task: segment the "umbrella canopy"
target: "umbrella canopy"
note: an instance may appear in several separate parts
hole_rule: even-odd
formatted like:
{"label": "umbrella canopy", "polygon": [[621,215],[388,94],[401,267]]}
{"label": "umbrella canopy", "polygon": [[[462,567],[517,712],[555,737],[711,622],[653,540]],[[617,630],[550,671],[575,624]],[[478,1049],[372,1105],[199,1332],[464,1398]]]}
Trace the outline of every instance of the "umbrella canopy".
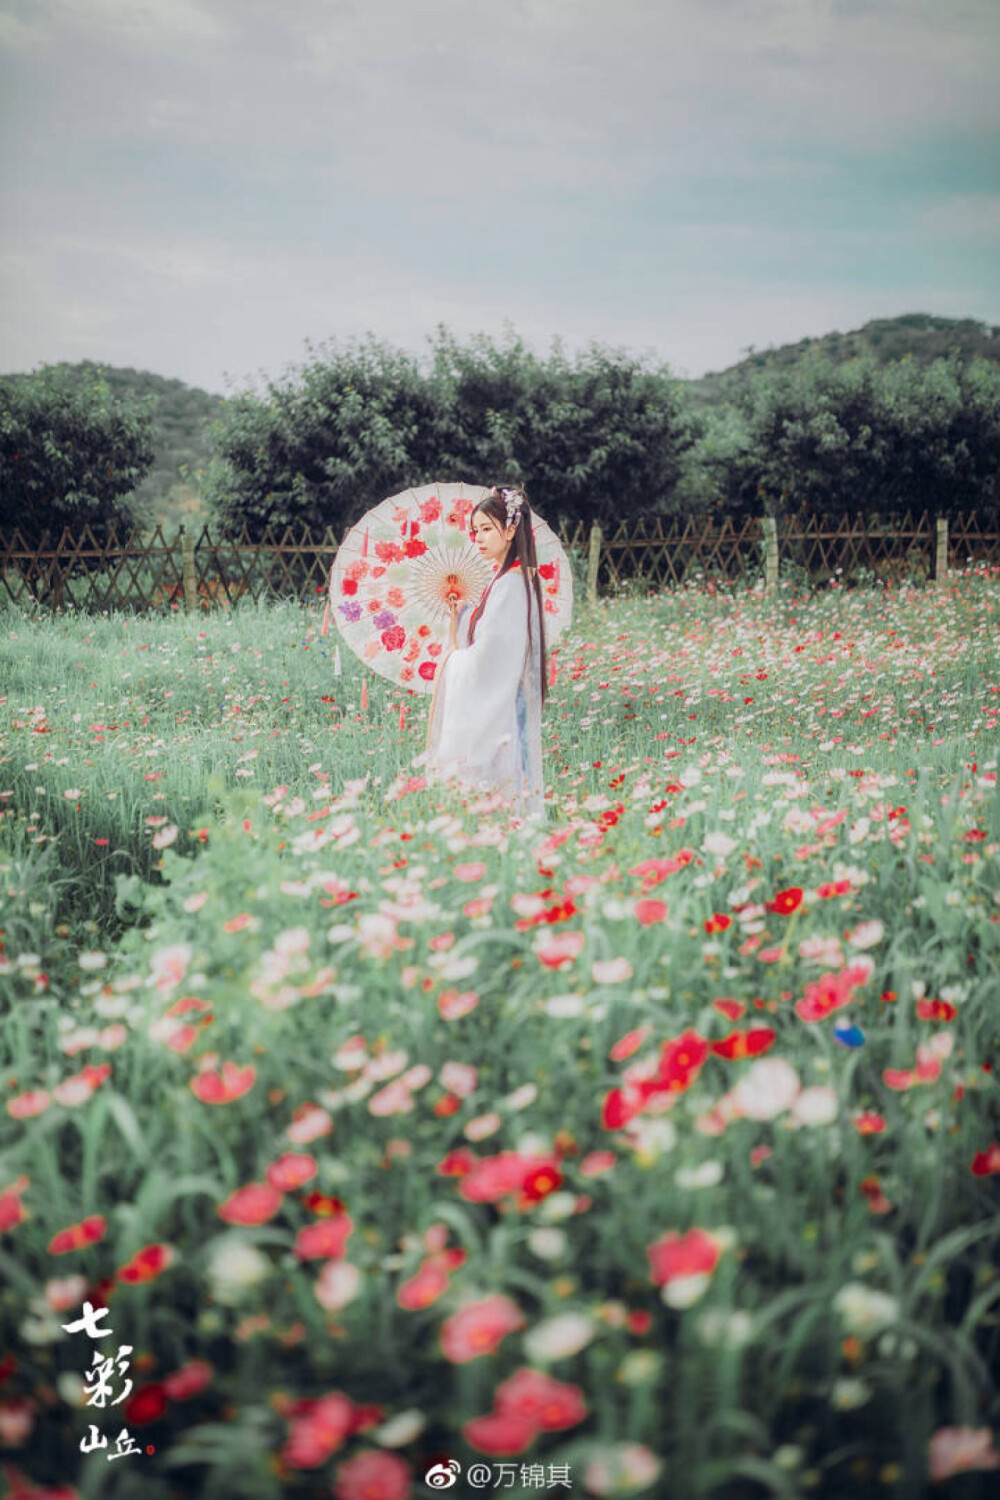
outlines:
{"label": "umbrella canopy", "polygon": [[[330,609],[344,640],[361,661],[381,675],[413,692],[432,693],[438,664],[450,644],[450,598],[476,605],[495,572],[472,544],[469,534],[472,511],[489,490],[483,486],[452,483],[412,488],[385,500],[368,512],[346,534],[337,553],[330,576]],[[573,592],[571,567],[560,539],[535,511],[531,512],[544,611],[546,644],[549,650],[571,623]]]}

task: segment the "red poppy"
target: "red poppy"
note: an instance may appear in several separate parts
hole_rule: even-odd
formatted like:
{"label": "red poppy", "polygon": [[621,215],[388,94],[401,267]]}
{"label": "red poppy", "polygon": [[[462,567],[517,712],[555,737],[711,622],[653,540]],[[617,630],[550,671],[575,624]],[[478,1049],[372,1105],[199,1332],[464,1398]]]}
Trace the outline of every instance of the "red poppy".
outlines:
{"label": "red poppy", "polygon": [[767,910],[779,915],[789,915],[796,911],[802,902],[804,894],[802,888],[794,887],[777,892],[773,900],[765,903]]}
{"label": "red poppy", "polygon": [[978,1176],[986,1176],[1000,1173],[1000,1143],[993,1142],[985,1151],[977,1152],[974,1157],[971,1166],[972,1174]]}
{"label": "red poppy", "polygon": [[741,1031],[733,1031],[726,1038],[710,1044],[712,1053],[728,1060],[735,1060],[759,1056],[770,1050],[777,1038],[777,1032],[768,1026]]}
{"label": "red poppy", "polygon": [[655,1080],[656,1088],[672,1092],[686,1090],[697,1076],[708,1055],[708,1043],[696,1032],[688,1028],[679,1038],[665,1042],[662,1047],[659,1066]]}
{"label": "red poppy", "polygon": [[29,1185],[29,1178],[22,1176],[0,1193],[0,1234],[4,1233],[24,1222],[28,1216],[19,1198]]}
{"label": "red poppy", "polygon": [[137,1388],[126,1401],[123,1408],[124,1419],[129,1425],[140,1426],[154,1421],[160,1417],[167,1408],[168,1400],[164,1385],[158,1381]]}
{"label": "red poppy", "polygon": [[86,1247],[103,1239],[107,1226],[106,1217],[97,1215],[89,1217],[70,1227],[59,1232],[51,1239],[47,1248],[50,1254],[61,1254]]}
{"label": "red poppy", "polygon": [[171,1247],[163,1244],[151,1244],[137,1251],[130,1260],[116,1272],[117,1280],[134,1285],[156,1279],[175,1259],[175,1253]]}

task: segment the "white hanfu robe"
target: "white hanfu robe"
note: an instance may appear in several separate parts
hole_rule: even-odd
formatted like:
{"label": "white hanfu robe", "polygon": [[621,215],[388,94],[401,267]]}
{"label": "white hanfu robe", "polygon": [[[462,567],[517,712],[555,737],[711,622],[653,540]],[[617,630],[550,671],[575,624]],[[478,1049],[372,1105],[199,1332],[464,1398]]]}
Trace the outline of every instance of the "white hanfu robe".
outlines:
{"label": "white hanfu robe", "polygon": [[464,606],[456,621],[457,646],[441,661],[429,715],[426,769],[428,783],[453,779],[471,792],[499,794],[519,817],[544,817],[541,730],[541,624],[533,586],[530,592],[532,643],[528,642],[528,602],[521,568],[513,568],[493,582],[471,646],[467,639],[472,607]]}

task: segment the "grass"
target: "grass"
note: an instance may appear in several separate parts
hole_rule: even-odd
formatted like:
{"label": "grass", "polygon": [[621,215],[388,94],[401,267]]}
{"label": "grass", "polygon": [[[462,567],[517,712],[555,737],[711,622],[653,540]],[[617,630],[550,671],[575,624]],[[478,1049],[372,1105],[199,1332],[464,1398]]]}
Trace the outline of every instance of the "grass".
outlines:
{"label": "grass", "polygon": [[[3,618],[0,1079],[7,1104],[0,1119],[1,1429],[16,1437],[7,1483],[71,1484],[81,1496],[405,1496],[444,1458],[513,1469],[512,1493],[584,1493],[743,1497],[988,1494],[997,1417],[998,1006],[1000,965],[999,578],[970,570],[942,588],[760,593],[699,587],[583,608],[559,649],[544,724],[548,814],[541,828],[422,786],[420,760],[427,703],[370,676],[363,710],[361,669],[298,607],[246,607],[205,618]],[[87,1405],[88,1338],[61,1331],[84,1297],[108,1303],[114,1346],[130,1345],[132,1390],[117,1408]],[[79,1449],[91,1421],[113,1442],[124,1422],[142,1450],[119,1463]]]}

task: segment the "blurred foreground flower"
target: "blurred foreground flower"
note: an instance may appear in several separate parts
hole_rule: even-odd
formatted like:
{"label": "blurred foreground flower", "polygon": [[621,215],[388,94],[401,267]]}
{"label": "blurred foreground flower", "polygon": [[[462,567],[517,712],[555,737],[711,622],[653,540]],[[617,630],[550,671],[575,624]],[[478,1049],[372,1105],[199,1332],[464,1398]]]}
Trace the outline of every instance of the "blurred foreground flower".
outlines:
{"label": "blurred foreground flower", "polygon": [[932,1483],[940,1483],[956,1474],[977,1470],[997,1470],[1000,1466],[1000,1455],[993,1445],[992,1433],[989,1428],[974,1429],[966,1427],[946,1427],[936,1430],[930,1441],[928,1456],[928,1472]]}
{"label": "blurred foreground flower", "polygon": [[584,1485],[592,1494],[611,1497],[631,1495],[647,1488],[659,1477],[662,1467],[660,1459],[648,1448],[638,1443],[624,1442],[603,1447],[587,1466],[584,1476]]}

